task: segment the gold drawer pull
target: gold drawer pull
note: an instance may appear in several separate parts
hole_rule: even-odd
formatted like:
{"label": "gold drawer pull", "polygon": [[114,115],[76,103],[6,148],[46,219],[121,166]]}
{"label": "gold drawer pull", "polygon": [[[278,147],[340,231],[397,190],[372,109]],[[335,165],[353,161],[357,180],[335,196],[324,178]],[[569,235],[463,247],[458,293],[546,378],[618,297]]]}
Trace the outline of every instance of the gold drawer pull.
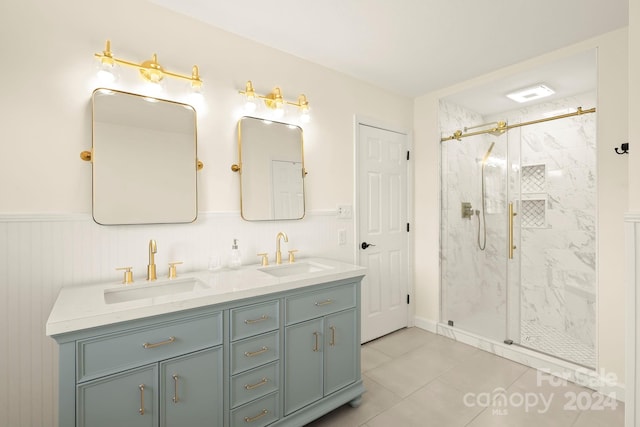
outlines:
{"label": "gold drawer pull", "polygon": [[321,306],[328,305],[333,303],[333,300],[329,299],[325,299],[327,300],[321,302],[317,302],[316,301],[315,306]]}
{"label": "gold drawer pull", "polygon": [[252,352],[246,352],[243,354],[247,357],[253,357],[264,353],[268,351],[268,347],[264,346],[260,349],[260,350]]}
{"label": "gold drawer pull", "polygon": [[269,319],[269,316],[265,315],[262,315],[260,318],[256,319],[248,319],[244,320],[244,323],[250,325],[248,324],[253,324],[257,323],[262,322]]}
{"label": "gold drawer pull", "polygon": [[145,414],[144,403],[144,391],[145,387],[144,384],[142,384],[138,386],[140,391],[140,406],[139,413],[140,415],[144,415]]}
{"label": "gold drawer pull", "polygon": [[261,418],[269,413],[269,411],[265,409],[263,409],[259,414],[253,417],[245,417],[244,420],[248,423],[253,422]]}
{"label": "gold drawer pull", "polygon": [[167,340],[156,343],[144,343],[143,346],[146,349],[154,348],[157,347],[175,342],[175,337],[171,336],[167,339]]}
{"label": "gold drawer pull", "polygon": [[179,402],[178,391],[178,380],[179,378],[177,374],[173,374],[172,377],[174,380],[174,395],[172,399],[172,400],[174,403],[178,403]]}
{"label": "gold drawer pull", "polygon": [[334,345],[335,347],[335,333],[336,329],[335,326],[331,326],[330,328],[331,332],[331,339],[329,345],[333,347]]}
{"label": "gold drawer pull", "polygon": [[314,332],[313,334],[315,338],[315,345],[313,349],[314,352],[318,352],[319,350],[319,334],[318,332]]}
{"label": "gold drawer pull", "polygon": [[265,377],[263,377],[258,383],[252,384],[247,384],[243,387],[247,390],[252,390],[264,385],[268,383],[268,379]]}

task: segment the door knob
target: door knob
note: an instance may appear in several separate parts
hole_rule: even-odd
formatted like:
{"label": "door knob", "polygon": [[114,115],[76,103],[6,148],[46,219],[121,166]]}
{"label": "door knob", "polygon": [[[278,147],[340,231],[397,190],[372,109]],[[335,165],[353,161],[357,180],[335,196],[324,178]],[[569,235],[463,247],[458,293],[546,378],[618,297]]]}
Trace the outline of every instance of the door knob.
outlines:
{"label": "door knob", "polygon": [[366,242],[364,242],[361,244],[361,248],[364,250],[366,250],[368,247],[373,246],[377,246],[374,244],[370,244]]}

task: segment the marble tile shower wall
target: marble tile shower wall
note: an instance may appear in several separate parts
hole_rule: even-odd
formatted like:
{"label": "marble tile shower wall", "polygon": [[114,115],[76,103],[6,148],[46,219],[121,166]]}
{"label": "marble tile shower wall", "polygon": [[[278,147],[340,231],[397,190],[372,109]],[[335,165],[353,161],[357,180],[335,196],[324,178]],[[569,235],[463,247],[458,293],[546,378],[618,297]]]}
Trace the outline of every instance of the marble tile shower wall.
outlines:
{"label": "marble tile shower wall", "polygon": [[[521,149],[521,167],[534,167],[534,172],[544,169],[542,188],[524,191],[520,198],[515,192],[513,198],[535,202],[530,204],[536,208],[544,207],[542,224],[539,216],[522,229],[519,251],[521,256],[520,288],[510,290],[519,293],[520,319],[551,327],[570,336],[591,347],[595,346],[596,222],[596,115],[589,114],[511,130],[508,135],[511,153]],[[456,141],[442,142],[441,174],[442,178],[441,264],[444,321],[458,317],[473,318],[475,328],[488,317],[494,320],[486,326],[504,326],[506,301],[505,251],[506,235],[506,201],[504,175],[506,143],[491,136],[478,136]],[[549,113],[560,114],[581,105],[587,108],[595,105],[595,92],[582,95],[511,112],[495,117],[484,117],[455,105],[440,102],[440,124],[444,136],[474,124],[506,119],[511,124],[540,118]],[[484,252],[477,250],[477,218],[461,219],[460,202],[469,200],[475,209],[480,208],[480,163],[490,143],[498,140],[485,170],[487,205],[487,247]],[[503,331],[486,329],[485,336],[501,335]],[[516,208],[522,210],[522,201]]]}
{"label": "marble tile shower wall", "polygon": [[[596,182],[596,114],[580,116],[547,122],[521,128],[521,167],[545,165],[544,187],[538,193],[527,193],[523,190],[522,199],[546,200],[545,224],[539,227],[523,227],[521,238],[521,317],[523,321],[532,321],[544,326],[550,326],[595,349],[596,325]],[[578,96],[521,109],[506,116],[508,122],[519,122],[537,119],[552,111],[554,115],[575,110],[576,106],[582,106],[586,109],[596,105],[596,93],[587,93]]]}
{"label": "marble tile shower wall", "polygon": [[[288,246],[283,243],[283,249],[299,249],[298,256],[325,256],[348,262],[354,262],[353,220],[338,219],[334,211],[309,212],[302,221],[249,223],[241,220],[238,213],[201,213],[194,224],[130,226],[101,226],[94,223],[88,215],[34,215],[0,214],[0,329],[4,336],[0,341],[0,426],[34,425],[50,426],[57,417],[57,391],[58,355],[54,340],[45,336],[45,324],[60,287],[121,280],[121,272],[115,271],[116,266],[133,266],[136,282],[144,282],[148,260],[148,240],[156,238],[158,249],[156,259],[159,277],[166,275],[170,261],[185,261],[178,273],[208,268],[209,257],[216,253],[224,258],[229,252],[233,238],[238,238],[244,264],[258,264],[257,252],[268,252],[273,263],[276,232],[285,231],[289,237]],[[348,245],[338,246],[338,229],[346,229]]]}
{"label": "marble tile shower wall", "polygon": [[[451,320],[463,327],[467,325],[474,327],[474,331],[500,340],[504,338],[504,327],[506,311],[506,273],[504,269],[504,227],[500,226],[505,220],[503,193],[501,189],[505,187],[500,169],[505,163],[498,161],[505,157],[505,147],[496,144],[490,156],[497,161],[488,162],[485,169],[486,185],[486,213],[487,228],[486,249],[482,252],[478,247],[478,215],[466,220],[461,217],[461,202],[470,202],[474,211],[481,209],[481,161],[493,141],[486,136],[477,136],[458,141],[454,140],[443,142],[441,146],[441,174],[442,178],[441,201],[441,273],[444,321]],[[484,123],[482,116],[453,104],[440,102],[440,123],[443,135],[448,135],[467,126]]]}

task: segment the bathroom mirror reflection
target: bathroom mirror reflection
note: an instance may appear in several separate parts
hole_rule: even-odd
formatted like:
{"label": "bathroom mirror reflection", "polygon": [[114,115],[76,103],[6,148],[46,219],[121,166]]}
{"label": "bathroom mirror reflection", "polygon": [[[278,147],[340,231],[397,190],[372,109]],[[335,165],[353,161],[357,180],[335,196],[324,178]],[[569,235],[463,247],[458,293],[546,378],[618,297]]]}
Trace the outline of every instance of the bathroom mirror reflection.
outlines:
{"label": "bathroom mirror reflection", "polygon": [[301,219],[305,215],[304,187],[303,131],[297,126],[250,117],[242,117],[238,123],[238,136],[239,166],[241,193],[241,217],[248,221]]}
{"label": "bathroom mirror reflection", "polygon": [[93,217],[96,222],[103,225],[178,223],[193,222],[197,216],[197,158],[196,113],[193,107],[185,104],[108,89],[96,89],[92,95],[93,113],[92,180],[93,202]]}

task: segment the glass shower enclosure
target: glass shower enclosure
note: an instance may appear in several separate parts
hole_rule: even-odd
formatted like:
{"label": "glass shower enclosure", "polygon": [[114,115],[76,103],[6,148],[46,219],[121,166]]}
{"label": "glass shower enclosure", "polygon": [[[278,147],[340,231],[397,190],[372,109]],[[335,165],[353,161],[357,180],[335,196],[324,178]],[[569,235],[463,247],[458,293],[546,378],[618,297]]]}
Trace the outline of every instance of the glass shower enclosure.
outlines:
{"label": "glass shower enclosure", "polygon": [[[455,328],[494,341],[524,347],[590,368],[596,367],[596,145],[595,114],[585,114],[441,142],[441,322]],[[460,129],[467,133],[500,128],[502,119],[509,125],[569,111],[566,105],[581,105],[575,102],[595,103],[595,94],[584,94],[578,98],[536,106],[491,120],[458,106],[440,101],[440,122],[444,137]]]}

